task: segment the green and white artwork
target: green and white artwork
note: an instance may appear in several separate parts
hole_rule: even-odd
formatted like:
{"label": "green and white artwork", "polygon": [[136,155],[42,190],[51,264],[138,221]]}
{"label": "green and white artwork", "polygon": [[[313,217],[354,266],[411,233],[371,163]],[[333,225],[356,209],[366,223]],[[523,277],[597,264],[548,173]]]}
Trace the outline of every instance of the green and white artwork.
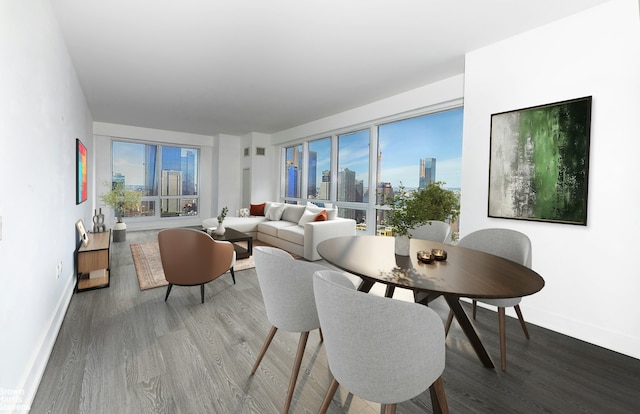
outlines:
{"label": "green and white artwork", "polygon": [[591,96],[572,100],[491,115],[489,198],[488,215],[494,217],[542,221],[586,225],[591,105]]}

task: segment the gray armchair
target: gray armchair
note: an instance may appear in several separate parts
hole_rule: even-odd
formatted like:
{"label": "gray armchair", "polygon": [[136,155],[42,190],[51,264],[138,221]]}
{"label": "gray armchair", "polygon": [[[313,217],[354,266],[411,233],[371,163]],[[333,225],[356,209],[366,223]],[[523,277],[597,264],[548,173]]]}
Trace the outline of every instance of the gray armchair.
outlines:
{"label": "gray armchair", "polygon": [[[460,239],[458,246],[481,251],[505,258],[530,268],[532,261],[532,247],[530,239],[524,234],[515,230],[495,228],[477,230]],[[473,318],[476,318],[477,301],[498,307],[498,311],[501,361],[501,369],[506,371],[506,344],[505,307],[514,307],[526,339],[530,338],[519,304],[521,297],[502,299],[481,299],[473,300],[472,307]],[[453,317],[453,313],[451,310],[444,330],[448,333]]]}
{"label": "gray armchair", "polygon": [[441,221],[435,221],[435,220],[428,223],[410,230],[409,233],[412,238],[424,240],[428,240],[447,244],[451,243],[452,237],[451,227],[448,223]]}
{"label": "gray armchair", "polygon": [[271,329],[252,369],[251,374],[255,373],[270,344],[278,329],[282,329],[289,332],[300,332],[300,337],[283,412],[288,413],[310,330],[320,328],[314,299],[313,288],[313,275],[315,271],[327,269],[326,267],[301,260],[296,260],[288,253],[280,249],[270,247],[260,246],[254,247],[253,252],[258,279],[264,302],[267,317],[272,325]]}
{"label": "gray armchair", "polygon": [[339,385],[346,387],[350,392],[366,400],[385,404],[385,413],[395,413],[396,404],[411,399],[429,389],[434,413],[448,413],[448,408],[441,376],[445,366],[445,335],[441,319],[432,309],[418,304],[380,297],[357,291],[346,276],[338,272],[327,270],[316,272],[313,279],[316,305],[325,341],[325,346],[330,370],[334,377],[318,413],[326,412]]}

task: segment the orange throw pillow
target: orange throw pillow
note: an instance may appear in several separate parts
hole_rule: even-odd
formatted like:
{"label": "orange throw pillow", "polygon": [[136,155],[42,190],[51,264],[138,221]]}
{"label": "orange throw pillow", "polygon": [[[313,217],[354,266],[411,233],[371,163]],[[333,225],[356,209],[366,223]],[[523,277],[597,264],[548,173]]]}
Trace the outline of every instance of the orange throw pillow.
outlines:
{"label": "orange throw pillow", "polygon": [[326,210],[323,210],[315,216],[314,221],[326,221],[328,216]]}
{"label": "orange throw pillow", "polygon": [[263,204],[251,204],[250,207],[250,215],[253,216],[265,216],[264,212],[266,203],[261,203]]}

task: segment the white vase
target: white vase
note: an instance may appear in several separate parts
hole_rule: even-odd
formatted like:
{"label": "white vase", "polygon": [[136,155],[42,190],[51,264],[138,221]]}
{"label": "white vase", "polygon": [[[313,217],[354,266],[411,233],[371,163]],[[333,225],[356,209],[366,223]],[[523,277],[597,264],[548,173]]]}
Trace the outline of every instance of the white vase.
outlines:
{"label": "white vase", "polygon": [[401,256],[410,256],[410,240],[408,235],[401,235],[399,236],[395,236],[395,254]]}
{"label": "white vase", "polygon": [[217,235],[222,235],[224,234],[226,230],[223,224],[224,223],[219,223],[217,228],[212,232]]}

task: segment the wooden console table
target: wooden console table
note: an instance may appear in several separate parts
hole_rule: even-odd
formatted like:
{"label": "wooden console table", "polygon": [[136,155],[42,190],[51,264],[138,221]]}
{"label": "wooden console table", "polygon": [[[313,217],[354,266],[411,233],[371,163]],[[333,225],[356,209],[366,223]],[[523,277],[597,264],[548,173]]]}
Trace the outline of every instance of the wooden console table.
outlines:
{"label": "wooden console table", "polygon": [[77,270],[77,275],[76,292],[109,287],[110,281],[109,275],[110,267],[110,253],[111,231],[99,233],[88,233],[88,244],[85,246],[82,242],[76,252]]}

